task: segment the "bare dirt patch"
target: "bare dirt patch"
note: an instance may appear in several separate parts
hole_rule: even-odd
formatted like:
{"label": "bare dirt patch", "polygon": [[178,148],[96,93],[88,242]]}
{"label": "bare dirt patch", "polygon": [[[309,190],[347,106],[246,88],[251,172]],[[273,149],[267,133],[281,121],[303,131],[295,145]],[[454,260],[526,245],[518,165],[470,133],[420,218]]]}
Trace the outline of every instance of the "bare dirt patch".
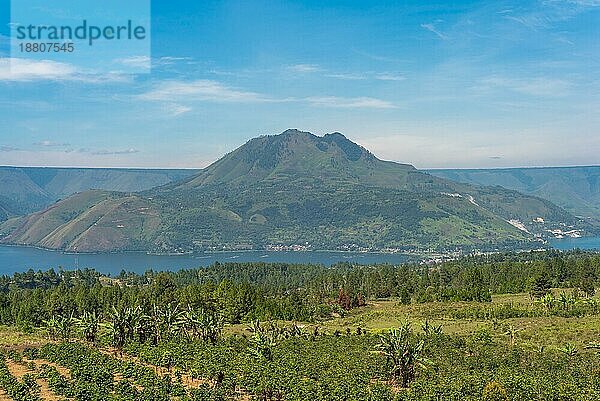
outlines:
{"label": "bare dirt patch", "polygon": [[[18,363],[11,360],[7,360],[7,366],[12,375],[21,381],[25,374],[36,374],[41,366],[41,365],[46,364],[50,366],[54,366],[60,373],[70,378],[70,372],[66,369],[50,362],[41,359],[31,360],[24,359],[24,364]],[[51,390],[47,381],[42,378],[37,378],[36,382],[40,387],[40,396],[42,400],[49,401],[58,401],[68,399],[57,395]],[[2,398],[2,394],[0,391],[0,401],[12,400],[4,393],[5,398]],[[32,371],[26,364],[32,361],[36,368]]]}

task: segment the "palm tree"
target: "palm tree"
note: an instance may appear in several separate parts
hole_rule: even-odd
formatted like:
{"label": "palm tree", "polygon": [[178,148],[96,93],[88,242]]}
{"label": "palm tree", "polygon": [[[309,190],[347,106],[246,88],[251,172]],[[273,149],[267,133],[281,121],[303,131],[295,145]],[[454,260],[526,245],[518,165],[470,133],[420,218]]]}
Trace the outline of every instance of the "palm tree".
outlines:
{"label": "palm tree", "polygon": [[222,316],[217,314],[202,310],[200,316],[201,316],[200,323],[200,329],[201,337],[203,341],[208,341],[215,345],[220,336],[223,328],[223,320]]}
{"label": "palm tree", "polygon": [[410,322],[406,321],[397,329],[393,329],[387,333],[380,336],[380,343],[378,347],[382,354],[386,356],[387,362],[391,367],[391,372],[392,380],[396,381],[400,380],[402,387],[407,387],[414,379],[416,375],[416,370],[418,367],[425,368],[429,362],[423,355],[424,344],[424,340],[419,340],[414,337]]}

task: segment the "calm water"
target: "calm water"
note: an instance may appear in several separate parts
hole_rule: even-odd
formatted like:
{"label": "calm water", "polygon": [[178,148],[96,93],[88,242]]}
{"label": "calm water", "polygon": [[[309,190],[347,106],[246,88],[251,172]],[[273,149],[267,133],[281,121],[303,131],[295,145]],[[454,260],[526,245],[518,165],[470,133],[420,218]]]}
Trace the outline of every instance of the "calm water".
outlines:
{"label": "calm water", "polygon": [[565,250],[577,249],[578,248],[584,250],[600,250],[600,237],[587,237],[583,238],[570,238],[555,240],[550,241],[551,245],[556,249]]}
{"label": "calm water", "polygon": [[408,261],[408,256],[400,254],[376,254],[354,253],[324,252],[268,252],[264,251],[246,252],[232,252],[191,256],[161,256],[138,253],[112,254],[67,254],[59,252],[24,247],[0,246],[0,275],[25,271],[30,268],[43,270],[61,267],[68,269],[91,267],[105,274],[117,274],[123,269],[130,271],[141,273],[149,269],[160,270],[176,270],[186,268],[202,267],[210,265],[217,261],[222,262],[244,262],[253,261],[272,262],[309,263],[329,265],[343,261],[365,264],[382,263],[398,264]]}
{"label": "calm water", "polygon": [[[176,270],[186,268],[202,267],[210,265],[217,261],[222,262],[246,262],[250,261],[304,263],[309,263],[329,265],[344,261],[363,264],[383,263],[398,264],[409,260],[408,256],[400,254],[380,254],[325,252],[268,252],[264,251],[242,252],[234,252],[189,256],[161,256],[138,253],[112,254],[81,254],[77,255],[25,247],[0,246],[0,274],[9,274],[25,271],[30,268],[43,270],[61,267],[68,269],[91,267],[103,273],[116,275],[123,269],[130,271],[141,273],[149,269],[160,270]],[[595,249],[600,251],[600,237],[554,240],[550,244],[557,249],[566,250],[578,248],[590,250]]]}

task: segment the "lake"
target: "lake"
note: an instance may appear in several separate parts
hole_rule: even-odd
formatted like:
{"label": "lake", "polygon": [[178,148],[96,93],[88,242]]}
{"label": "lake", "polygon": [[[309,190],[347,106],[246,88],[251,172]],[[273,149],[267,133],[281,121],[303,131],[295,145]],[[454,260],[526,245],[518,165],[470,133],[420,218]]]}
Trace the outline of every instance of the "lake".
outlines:
{"label": "lake", "polygon": [[600,250],[600,237],[584,237],[580,238],[568,238],[552,240],[550,242],[551,246],[555,248],[555,249],[564,250],[580,249],[585,250]]}
{"label": "lake", "polygon": [[214,253],[201,255],[164,256],[141,253],[103,254],[71,254],[34,248],[13,246],[0,246],[0,275],[26,271],[30,268],[36,270],[62,267],[66,269],[84,268],[89,267],[103,273],[115,275],[124,270],[141,273],[149,269],[160,270],[177,270],[187,268],[205,267],[217,262],[277,262],[332,265],[338,262],[348,262],[364,264],[382,263],[399,264],[409,260],[408,255],[398,254],[355,253],[327,252],[273,252],[263,251]]}
{"label": "lake", "polygon": [[[215,253],[200,255],[168,256],[139,253],[105,254],[68,254],[60,252],[33,248],[12,246],[0,246],[0,275],[26,271],[29,267],[35,270],[63,267],[64,269],[93,268],[102,273],[115,275],[124,270],[141,273],[149,269],[160,270],[175,270],[208,266],[216,262],[276,262],[331,265],[340,262],[349,262],[363,264],[385,263],[398,264],[408,261],[410,257],[403,254],[363,253],[351,253],[316,251],[312,252],[273,252],[263,251]],[[551,244],[555,249],[566,250],[575,249],[600,250],[600,237],[552,240]]]}

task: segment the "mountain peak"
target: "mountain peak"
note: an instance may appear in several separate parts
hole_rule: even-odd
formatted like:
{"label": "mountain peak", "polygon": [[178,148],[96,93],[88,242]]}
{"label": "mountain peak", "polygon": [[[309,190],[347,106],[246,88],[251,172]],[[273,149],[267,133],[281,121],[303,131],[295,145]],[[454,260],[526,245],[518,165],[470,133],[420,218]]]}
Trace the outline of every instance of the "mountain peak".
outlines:
{"label": "mountain peak", "polygon": [[[312,133],[304,131],[302,131],[298,129],[288,129],[278,135],[286,136],[314,136]],[[273,135],[276,136],[278,136],[277,135]]]}
{"label": "mountain peak", "polygon": [[[190,180],[189,185],[198,186],[214,183],[252,183],[264,180],[291,180],[299,177],[323,179],[338,181],[367,182],[390,181],[380,177],[380,171],[389,171],[390,164],[378,159],[366,149],[350,140],[338,131],[321,136],[296,129],[288,129],[277,135],[265,135],[250,140],[239,148],[228,154],[201,172],[194,178]],[[413,166],[392,163],[399,178],[408,170],[414,170]]]}

